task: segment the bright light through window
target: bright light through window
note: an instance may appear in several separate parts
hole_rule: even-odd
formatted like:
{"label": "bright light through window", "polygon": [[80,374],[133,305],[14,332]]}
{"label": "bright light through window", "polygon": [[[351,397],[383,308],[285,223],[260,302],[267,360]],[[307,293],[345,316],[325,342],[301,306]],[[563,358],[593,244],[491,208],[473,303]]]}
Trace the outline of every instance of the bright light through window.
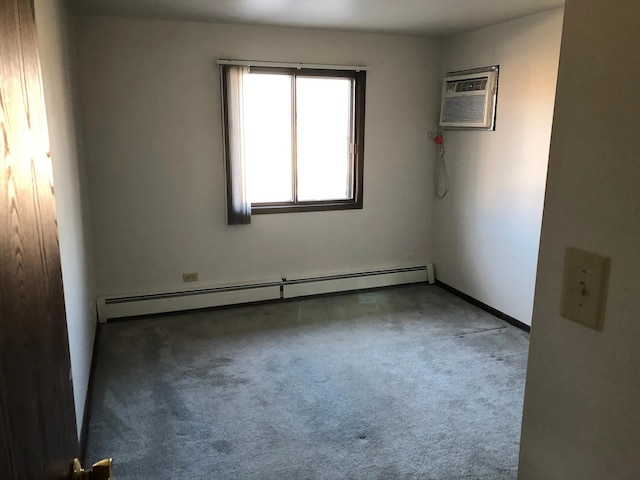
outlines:
{"label": "bright light through window", "polygon": [[291,77],[284,75],[258,74],[244,75],[243,89],[244,123],[244,149],[247,168],[246,177],[248,195],[251,203],[280,202],[293,201],[292,152],[292,112]]}
{"label": "bright light through window", "polygon": [[332,200],[346,200],[352,197],[353,160],[351,152],[352,138],[353,80],[349,78],[311,77],[264,73],[252,73],[244,76],[243,91],[244,152],[247,169],[247,189],[250,201],[254,203],[298,202]]}
{"label": "bright light through window", "polygon": [[352,83],[351,79],[335,78],[297,77],[296,82],[297,114],[297,161],[298,201],[305,201],[347,199],[351,197],[351,173],[352,169],[350,149],[352,141],[351,135]]}

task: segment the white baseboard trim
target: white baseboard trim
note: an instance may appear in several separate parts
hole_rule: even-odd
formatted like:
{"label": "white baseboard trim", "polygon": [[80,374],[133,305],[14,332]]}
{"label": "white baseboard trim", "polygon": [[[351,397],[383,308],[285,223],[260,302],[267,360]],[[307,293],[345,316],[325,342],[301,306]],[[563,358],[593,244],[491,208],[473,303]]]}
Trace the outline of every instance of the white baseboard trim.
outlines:
{"label": "white baseboard trim", "polygon": [[183,291],[160,292],[149,294],[122,296],[101,296],[97,297],[98,315],[100,323],[104,323],[109,319],[189,310],[280,299],[280,281],[255,284],[250,284],[205,288]]}
{"label": "white baseboard trim", "polygon": [[339,275],[292,279],[287,279],[284,291],[284,298],[294,298],[304,296],[368,289],[396,285],[425,282],[429,280],[427,268],[423,266],[397,269],[382,270]]}
{"label": "white baseboard trim", "polygon": [[99,296],[97,300],[98,317],[101,324],[110,319],[213,307],[281,299],[295,298],[303,296],[342,292],[413,283],[427,282],[433,285],[434,281],[432,264],[420,266],[393,268],[373,271],[352,272],[311,277],[285,278],[280,280],[242,284],[208,287],[179,291],[168,291],[133,295]]}

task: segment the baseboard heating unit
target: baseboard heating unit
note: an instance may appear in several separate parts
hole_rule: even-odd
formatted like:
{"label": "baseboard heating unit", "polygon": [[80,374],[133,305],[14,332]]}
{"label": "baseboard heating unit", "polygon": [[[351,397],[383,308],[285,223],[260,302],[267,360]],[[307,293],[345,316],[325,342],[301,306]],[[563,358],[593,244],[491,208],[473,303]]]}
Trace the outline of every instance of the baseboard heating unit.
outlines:
{"label": "baseboard heating unit", "polygon": [[299,297],[313,295],[342,292],[405,284],[426,282],[434,284],[434,276],[432,263],[427,265],[335,274],[330,275],[283,278],[276,280],[219,286],[203,287],[193,289],[130,295],[98,296],[97,301],[98,317],[100,322],[104,323],[109,319],[196,309]]}

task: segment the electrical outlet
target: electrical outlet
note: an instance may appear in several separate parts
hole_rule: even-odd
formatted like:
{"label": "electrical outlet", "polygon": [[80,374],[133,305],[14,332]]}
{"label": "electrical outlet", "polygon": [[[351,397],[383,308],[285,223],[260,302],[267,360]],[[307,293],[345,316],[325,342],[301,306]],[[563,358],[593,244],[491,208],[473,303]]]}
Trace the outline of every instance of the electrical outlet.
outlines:
{"label": "electrical outlet", "polygon": [[574,247],[567,247],[565,255],[564,276],[560,314],[564,317],[585,325],[596,330],[602,330],[608,285],[610,265],[610,258],[606,256]]}
{"label": "electrical outlet", "polygon": [[196,272],[192,272],[190,273],[183,273],[183,282],[191,282],[198,281],[198,273]]}

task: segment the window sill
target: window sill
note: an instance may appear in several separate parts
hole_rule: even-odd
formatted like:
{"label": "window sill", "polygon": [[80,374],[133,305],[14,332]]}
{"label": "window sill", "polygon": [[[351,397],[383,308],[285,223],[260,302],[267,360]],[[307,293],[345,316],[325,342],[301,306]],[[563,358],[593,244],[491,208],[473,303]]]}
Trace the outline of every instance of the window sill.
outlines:
{"label": "window sill", "polygon": [[346,200],[344,201],[312,202],[299,203],[295,204],[289,203],[259,204],[253,204],[251,211],[252,215],[287,213],[325,211],[342,210],[363,209],[361,201]]}

